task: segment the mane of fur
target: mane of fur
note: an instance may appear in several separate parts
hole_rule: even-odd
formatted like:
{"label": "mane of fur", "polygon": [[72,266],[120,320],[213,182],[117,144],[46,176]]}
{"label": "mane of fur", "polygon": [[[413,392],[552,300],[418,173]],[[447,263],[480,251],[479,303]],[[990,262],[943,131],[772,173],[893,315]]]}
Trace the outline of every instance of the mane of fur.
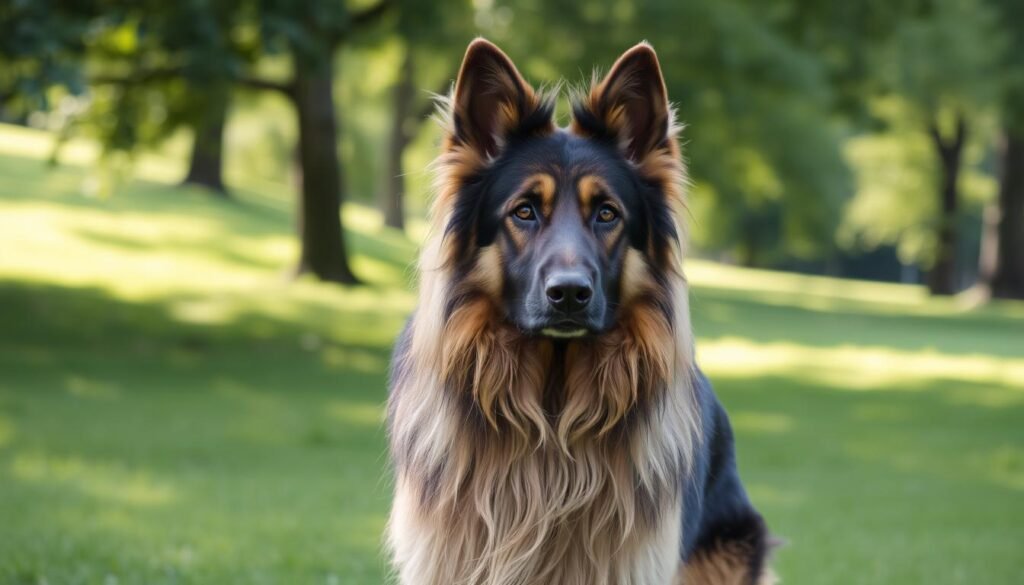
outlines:
{"label": "mane of fur", "polygon": [[[642,253],[633,250],[627,255],[618,327],[596,338],[572,341],[561,354],[549,339],[527,337],[503,321],[498,299],[502,288],[501,258],[494,247],[474,251],[468,268],[455,269],[455,245],[447,230],[461,186],[491,163],[473,150],[448,138],[435,167],[437,194],[432,210],[432,233],[421,254],[419,306],[389,405],[391,445],[396,465],[396,495],[389,528],[389,542],[402,582],[429,585],[640,585],[670,582],[677,575],[682,513],[678,482],[690,463],[699,424],[691,386],[693,357],[686,284],[681,269],[682,243],[677,235],[667,253],[671,263],[658,279]],[[661,184],[677,223],[683,192],[683,170],[673,138],[636,168]]]}

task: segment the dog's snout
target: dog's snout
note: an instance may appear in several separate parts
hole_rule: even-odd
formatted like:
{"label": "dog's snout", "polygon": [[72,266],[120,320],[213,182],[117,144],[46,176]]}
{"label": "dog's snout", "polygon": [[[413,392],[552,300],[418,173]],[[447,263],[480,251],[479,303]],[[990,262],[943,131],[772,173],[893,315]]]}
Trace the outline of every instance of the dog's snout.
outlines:
{"label": "dog's snout", "polygon": [[593,289],[590,279],[584,274],[580,272],[561,272],[549,276],[546,281],[546,295],[549,302],[554,309],[564,313],[573,313],[584,309],[590,301],[593,295]]}

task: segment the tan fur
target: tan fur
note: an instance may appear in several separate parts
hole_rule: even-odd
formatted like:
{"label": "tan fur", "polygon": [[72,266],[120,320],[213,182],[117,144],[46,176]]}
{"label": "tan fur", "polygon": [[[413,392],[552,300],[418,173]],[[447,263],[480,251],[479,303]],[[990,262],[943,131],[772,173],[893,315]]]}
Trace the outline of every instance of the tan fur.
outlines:
{"label": "tan fur", "polygon": [[577,180],[577,189],[580,206],[583,217],[589,217],[593,211],[592,204],[594,199],[602,194],[610,194],[611,190],[603,178],[595,175],[585,175]]}
{"label": "tan fur", "polygon": [[748,562],[750,552],[738,547],[732,548],[720,548],[709,554],[700,555],[693,559],[686,566],[681,568],[675,585],[775,585],[780,582],[774,572],[769,568],[764,568],[758,576],[751,575]]}
{"label": "tan fur", "polygon": [[[571,341],[564,356],[566,376],[561,388],[548,388],[554,346],[547,339],[526,337],[504,322],[500,308],[501,260],[496,247],[475,251],[469,277],[453,280],[453,240],[444,236],[460,183],[490,161],[450,137],[436,165],[438,193],[432,211],[433,231],[421,255],[419,308],[411,325],[411,337],[402,377],[395,380],[391,403],[391,446],[396,465],[395,497],[387,535],[399,581],[404,585],[667,585],[678,579],[682,514],[678,478],[687,471],[700,432],[692,386],[693,356],[686,283],[681,270],[682,242],[675,242],[668,252],[670,287],[656,287],[642,253],[627,254],[623,303],[616,328],[597,338]],[[683,170],[671,138],[656,162],[640,163],[658,178],[679,183],[662,187],[681,203]],[[666,317],[653,299],[666,297],[676,313]],[[448,315],[449,299],[461,299]],[[554,396],[562,401],[553,407],[545,402]]]}
{"label": "tan fur", "polygon": [[[453,91],[450,107],[446,113],[449,130],[454,129],[455,117],[462,113],[476,109],[473,104],[481,105],[490,115],[493,122],[493,134],[489,136],[464,135],[462,140],[453,132],[449,131],[446,139],[449,146],[458,144],[475,148],[485,158],[491,158],[504,145],[505,131],[517,127],[521,121],[542,106],[545,100],[526,82],[507,56],[500,49],[484,39],[477,39],[469,45]],[[546,132],[554,131],[554,125],[552,121],[539,131]],[[462,120],[465,126],[469,126],[469,120]]]}
{"label": "tan fur", "polygon": [[517,227],[511,216],[514,209],[523,202],[530,195],[538,196],[541,201],[541,208],[540,213],[545,217],[550,217],[554,204],[557,186],[555,178],[551,174],[544,172],[540,172],[528,177],[518,189],[516,195],[508,199],[508,207],[504,210],[505,220],[513,241],[517,248],[522,249],[526,243],[526,233]]}
{"label": "tan fur", "polygon": [[557,185],[554,177],[546,173],[539,173],[531,178],[534,182],[532,189],[541,197],[542,207],[542,214],[546,217],[550,217],[553,211],[556,194]]}

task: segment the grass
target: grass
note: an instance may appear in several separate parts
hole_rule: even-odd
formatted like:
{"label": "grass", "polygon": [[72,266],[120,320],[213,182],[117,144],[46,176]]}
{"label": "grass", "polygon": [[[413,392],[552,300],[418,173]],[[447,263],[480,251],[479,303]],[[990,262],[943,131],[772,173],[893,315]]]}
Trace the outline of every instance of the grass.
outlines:
{"label": "grass", "polygon": [[[44,135],[0,126],[0,401],[0,582],[16,584],[308,583],[370,585],[386,579],[380,544],[389,498],[382,410],[389,344],[415,301],[408,284],[415,244],[379,226],[379,218],[361,207],[348,210],[356,268],[371,284],[350,290],[282,278],[295,253],[288,193],[281,185],[246,185],[230,203],[168,185],[171,174],[157,160],[140,165],[144,177],[107,199],[81,196],[91,172],[76,165],[47,170]],[[689,265],[700,360],[732,415],[737,430],[742,470],[755,502],[790,545],[779,553],[778,568],[788,584],[1016,584],[1024,577],[1024,306],[1004,303],[966,312],[953,301],[932,301],[918,288],[751,271],[695,261]]]}

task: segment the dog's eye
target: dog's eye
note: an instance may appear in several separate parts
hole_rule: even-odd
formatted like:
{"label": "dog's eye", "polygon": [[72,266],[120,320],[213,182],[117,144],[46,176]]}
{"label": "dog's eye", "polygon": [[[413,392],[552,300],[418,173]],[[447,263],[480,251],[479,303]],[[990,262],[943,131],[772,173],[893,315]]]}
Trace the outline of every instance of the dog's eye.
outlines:
{"label": "dog's eye", "polygon": [[513,211],[513,216],[523,221],[531,221],[537,218],[532,206],[524,203],[516,207]]}
{"label": "dog's eye", "polygon": [[617,211],[611,205],[604,205],[597,211],[597,219],[599,223],[611,223],[618,219],[619,216]]}

